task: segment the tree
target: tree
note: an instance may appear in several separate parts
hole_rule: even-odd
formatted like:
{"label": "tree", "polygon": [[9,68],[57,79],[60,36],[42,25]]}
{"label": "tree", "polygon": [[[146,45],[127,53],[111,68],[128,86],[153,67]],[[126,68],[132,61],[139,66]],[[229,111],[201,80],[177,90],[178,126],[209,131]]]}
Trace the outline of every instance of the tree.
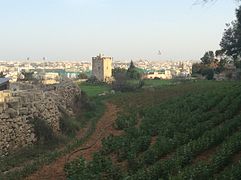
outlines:
{"label": "tree", "polygon": [[130,63],[130,65],[127,71],[127,76],[131,79],[140,79],[141,78],[141,74],[138,69],[139,68],[136,68],[132,60]]}
{"label": "tree", "polygon": [[210,66],[208,65],[210,65],[215,62],[215,58],[214,53],[213,51],[208,51],[207,53],[206,51],[204,55],[201,59],[202,64]]}
{"label": "tree", "polygon": [[[192,73],[193,75],[197,74],[201,74],[201,75],[206,77],[206,79],[211,80],[212,80],[214,76],[214,72],[218,69],[219,63],[220,63],[217,58],[217,55],[220,55],[221,58],[221,51],[217,51],[216,50],[215,55],[213,51],[207,51],[201,59],[201,63],[194,63],[192,67]],[[223,66],[223,61],[221,61],[222,63]],[[221,72],[221,67],[220,70]]]}
{"label": "tree", "polygon": [[222,49],[226,55],[232,57],[234,63],[237,68],[241,68],[241,6],[237,9],[236,10],[236,20],[229,24],[227,24],[227,27],[224,32],[220,45]]}
{"label": "tree", "polygon": [[129,89],[129,83],[128,85],[126,73],[116,73],[114,77],[115,77],[115,80],[112,84],[112,86],[113,90],[118,91],[129,91],[130,87]]}
{"label": "tree", "polygon": [[25,78],[21,80],[26,81],[33,81],[34,79],[33,75],[34,73],[35,72],[27,71],[23,70],[21,73],[24,77]]}
{"label": "tree", "polygon": [[126,77],[127,70],[126,69],[117,67],[118,68],[114,68],[112,71],[112,74],[114,78],[117,78],[121,75],[119,74],[124,74]]}
{"label": "tree", "polygon": [[128,78],[126,70],[125,71],[125,72],[120,71],[122,72],[115,73],[114,78],[115,76],[115,80],[112,84],[112,89],[116,91],[126,92],[129,91],[134,91],[138,89],[142,88],[143,84],[144,86],[144,82],[145,81],[141,80],[140,79],[138,84],[130,82]]}
{"label": "tree", "polygon": [[216,57],[218,61],[217,68],[214,70],[218,73],[220,73],[225,70],[225,65],[229,62],[229,58],[225,55],[223,50],[216,50],[215,54],[215,58]]}
{"label": "tree", "polygon": [[201,74],[203,70],[204,68],[205,70],[205,65],[200,63],[194,63],[192,66],[192,73],[193,75],[197,74]]}
{"label": "tree", "polygon": [[202,75],[206,77],[207,80],[212,80],[214,77],[214,70],[211,68],[206,68],[202,70]]}
{"label": "tree", "polygon": [[135,66],[132,60],[131,60],[130,64],[129,69],[135,69]]}

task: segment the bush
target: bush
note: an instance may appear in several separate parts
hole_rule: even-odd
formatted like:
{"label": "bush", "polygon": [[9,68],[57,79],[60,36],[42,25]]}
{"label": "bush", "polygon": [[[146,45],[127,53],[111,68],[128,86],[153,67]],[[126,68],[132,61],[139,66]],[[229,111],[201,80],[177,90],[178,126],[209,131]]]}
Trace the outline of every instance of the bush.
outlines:
{"label": "bush", "polygon": [[70,163],[65,166],[65,170],[67,173],[68,180],[69,179],[122,179],[122,176],[119,169],[113,166],[111,160],[105,157],[104,157],[98,153],[96,153],[95,155],[94,153],[93,159],[91,162],[87,162],[82,158],[81,158]]}
{"label": "bush", "polygon": [[73,108],[76,114],[80,114],[80,110],[85,110],[89,111],[90,110],[94,110],[96,109],[96,105],[94,101],[91,101],[87,95],[84,91],[81,91],[81,95],[76,95],[75,97],[74,106]]}
{"label": "bush", "polygon": [[70,163],[65,166],[65,170],[67,174],[67,177],[70,178],[75,179],[79,179],[83,178],[84,179],[88,177],[88,171],[86,169],[86,161],[82,158],[80,158]]}
{"label": "bush", "polygon": [[47,122],[39,118],[35,119],[30,122],[33,126],[35,134],[37,138],[37,143],[40,144],[48,144],[56,141],[57,139],[53,132],[52,128],[47,123]]}
{"label": "bush", "polygon": [[98,80],[95,76],[92,76],[89,78],[88,79],[86,82],[92,84],[97,84],[95,85],[101,84],[99,85],[103,84],[107,84],[106,83]]}
{"label": "bush", "polygon": [[121,115],[123,116],[118,116],[116,122],[116,128],[122,130],[126,128],[127,128],[131,127],[135,125],[137,121],[136,117],[132,116]]}
{"label": "bush", "polygon": [[116,91],[127,92],[132,92],[137,90],[143,87],[144,85],[144,81],[142,80],[139,81],[139,83],[133,83],[126,81],[128,80],[116,79],[116,81],[112,83],[112,89]]}
{"label": "bush", "polygon": [[210,68],[207,68],[202,71],[202,75],[205,76],[207,80],[213,80],[214,74],[214,70]]}
{"label": "bush", "polygon": [[64,135],[71,136],[75,136],[76,133],[79,129],[79,125],[76,121],[75,119],[71,119],[67,116],[64,116],[60,118],[60,127],[61,131]]}

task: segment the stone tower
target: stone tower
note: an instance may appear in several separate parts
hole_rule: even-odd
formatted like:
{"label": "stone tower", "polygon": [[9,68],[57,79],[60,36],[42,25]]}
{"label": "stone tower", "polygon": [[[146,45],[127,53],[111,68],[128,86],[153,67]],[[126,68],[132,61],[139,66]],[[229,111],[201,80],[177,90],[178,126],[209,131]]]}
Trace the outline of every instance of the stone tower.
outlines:
{"label": "stone tower", "polygon": [[107,82],[111,80],[112,74],[112,57],[106,57],[101,54],[100,53],[97,57],[93,57],[92,60],[92,75],[96,77],[99,81]]}

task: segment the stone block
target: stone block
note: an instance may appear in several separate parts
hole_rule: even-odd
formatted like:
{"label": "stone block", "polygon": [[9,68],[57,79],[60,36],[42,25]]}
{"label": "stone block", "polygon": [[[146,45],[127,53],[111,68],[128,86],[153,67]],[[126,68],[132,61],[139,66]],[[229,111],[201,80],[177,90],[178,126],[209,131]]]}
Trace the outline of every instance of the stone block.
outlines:
{"label": "stone block", "polygon": [[18,115],[18,111],[12,108],[9,108],[7,111],[8,115],[9,113],[10,118],[16,118]]}
{"label": "stone block", "polygon": [[0,104],[0,114],[3,113],[4,109],[4,105],[2,104]]}
{"label": "stone block", "polygon": [[0,119],[6,119],[10,118],[9,114],[7,113],[3,113],[1,114],[0,115]]}
{"label": "stone block", "polygon": [[10,97],[12,98],[8,98],[7,97],[6,102],[10,108],[12,108],[16,110],[18,110],[20,106],[20,98],[18,97]]}
{"label": "stone block", "polygon": [[29,114],[28,113],[28,108],[24,107],[19,109],[19,114],[20,116],[25,115]]}

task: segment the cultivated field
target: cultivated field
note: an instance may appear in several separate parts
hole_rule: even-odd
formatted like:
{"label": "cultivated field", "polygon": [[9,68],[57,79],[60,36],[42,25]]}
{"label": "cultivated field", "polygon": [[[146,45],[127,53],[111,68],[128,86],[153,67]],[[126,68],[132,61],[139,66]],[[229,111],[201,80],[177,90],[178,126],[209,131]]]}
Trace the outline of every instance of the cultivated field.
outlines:
{"label": "cultivated field", "polygon": [[72,179],[171,179],[235,179],[241,177],[241,140],[241,84],[234,82],[207,82],[186,83],[173,86],[166,86],[159,89],[152,89],[146,90],[136,93],[128,93],[117,96],[112,101],[122,109],[118,116],[114,126],[117,131],[122,131],[122,134],[117,136],[111,134],[102,140],[102,146],[93,156],[93,160],[87,161],[82,157],[67,165],[65,169],[68,177]]}

